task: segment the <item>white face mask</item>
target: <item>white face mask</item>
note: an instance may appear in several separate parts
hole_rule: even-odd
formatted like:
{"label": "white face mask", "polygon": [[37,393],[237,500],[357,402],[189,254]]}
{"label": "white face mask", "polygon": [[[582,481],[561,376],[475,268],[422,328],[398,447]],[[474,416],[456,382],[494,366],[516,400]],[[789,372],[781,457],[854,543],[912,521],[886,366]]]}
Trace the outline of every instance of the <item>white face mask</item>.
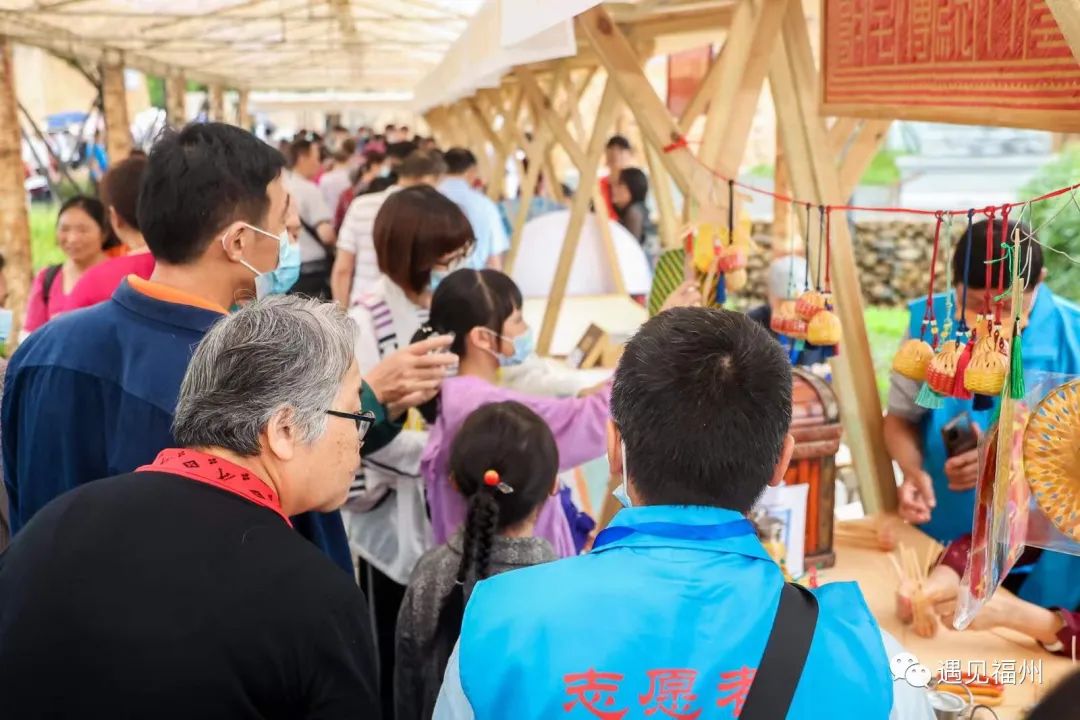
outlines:
{"label": "white face mask", "polygon": [[612,494],[620,503],[625,508],[629,508],[633,506],[630,498],[628,494],[628,483],[627,456],[625,442],[621,441],[620,444],[622,452],[622,484],[614,490]]}

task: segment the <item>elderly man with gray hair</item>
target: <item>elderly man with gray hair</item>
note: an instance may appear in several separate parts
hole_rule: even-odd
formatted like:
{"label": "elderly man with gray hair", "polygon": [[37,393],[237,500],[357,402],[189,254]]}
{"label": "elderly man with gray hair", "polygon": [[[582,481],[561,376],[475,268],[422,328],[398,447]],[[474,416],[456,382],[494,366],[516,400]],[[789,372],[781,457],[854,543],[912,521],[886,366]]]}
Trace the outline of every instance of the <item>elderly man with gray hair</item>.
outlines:
{"label": "elderly man with gray hair", "polygon": [[229,718],[380,718],[372,640],[365,601],[354,581],[290,526],[290,516],[309,511],[332,511],[342,504],[359,462],[359,448],[375,416],[361,408],[361,379],[354,356],[355,326],[336,305],[290,296],[260,300],[218,322],[198,345],[183,381],[173,426],[177,446],[137,471],[84,485],[53,500],[34,517],[0,559],[0,696],[9,717],[80,717]]}

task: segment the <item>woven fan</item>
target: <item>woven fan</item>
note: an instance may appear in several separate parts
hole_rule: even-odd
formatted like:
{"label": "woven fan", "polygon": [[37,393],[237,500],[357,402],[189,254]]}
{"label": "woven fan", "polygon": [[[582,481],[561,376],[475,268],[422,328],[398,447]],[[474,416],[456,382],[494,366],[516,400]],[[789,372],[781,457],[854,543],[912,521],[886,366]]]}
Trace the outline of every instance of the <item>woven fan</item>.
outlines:
{"label": "woven fan", "polygon": [[[650,317],[657,314],[670,294],[684,282],[686,251],[680,248],[666,251],[660,256],[655,270],[647,306]],[[721,306],[715,302],[717,278],[714,276],[711,287],[703,294],[703,298],[710,301],[707,306],[716,308]]]}
{"label": "woven fan", "polygon": [[1026,473],[1033,493],[1039,506],[1059,531],[1080,543],[1080,380],[1073,380],[1051,391],[1036,407],[1032,413],[1025,430],[1023,454]]}

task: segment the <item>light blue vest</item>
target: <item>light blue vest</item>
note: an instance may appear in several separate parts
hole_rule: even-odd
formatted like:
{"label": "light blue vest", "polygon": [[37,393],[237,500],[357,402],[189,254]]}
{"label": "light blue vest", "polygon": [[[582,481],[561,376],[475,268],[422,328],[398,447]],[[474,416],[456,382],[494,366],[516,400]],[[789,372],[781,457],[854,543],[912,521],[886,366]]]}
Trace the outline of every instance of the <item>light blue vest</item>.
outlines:
{"label": "light blue vest", "polygon": [[[611,523],[617,539],[586,555],[504,574],[478,584],[467,606],[459,648],[461,685],[477,718],[630,720],[635,718],[686,717],[701,709],[701,718],[724,720],[735,717],[753,669],[759,664],[773,622],[783,578],[753,533],[718,539],[686,539],[647,534],[650,524],[687,527],[724,525],[743,517],[734,511],[701,507],[650,506],[622,510]],[[892,706],[892,681],[879,629],[855,583],[833,583],[816,590],[820,615],[807,661],[788,718],[828,717],[834,720],[886,719]]]}
{"label": "light blue vest", "polygon": [[[975,490],[956,492],[949,489],[944,467],[947,457],[941,430],[953,418],[965,411],[986,432],[995,418],[997,408],[978,412],[972,410],[972,400],[944,398],[944,408],[928,411],[921,424],[925,470],[933,480],[937,504],[928,523],[920,527],[931,536],[945,543],[971,531],[975,504]],[[1080,307],[1054,295],[1045,285],[1039,285],[1027,329],[1021,338],[1025,374],[1040,371],[1074,374],[1080,373]],[[1021,590],[1021,597],[1046,607],[1057,606],[1072,609],[1080,605],[1080,558],[1045,552]],[[918,338],[926,303],[924,298],[910,304],[910,334]],[[944,318],[947,294],[941,294],[934,297],[936,318]]]}

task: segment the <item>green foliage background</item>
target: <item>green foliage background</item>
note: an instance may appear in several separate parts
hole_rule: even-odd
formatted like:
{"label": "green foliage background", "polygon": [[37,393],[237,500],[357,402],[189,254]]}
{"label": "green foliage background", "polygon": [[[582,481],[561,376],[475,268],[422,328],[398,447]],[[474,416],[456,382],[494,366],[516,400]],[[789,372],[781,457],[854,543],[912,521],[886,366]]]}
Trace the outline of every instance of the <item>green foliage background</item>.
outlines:
{"label": "green foliage background", "polygon": [[[1038,240],[1046,246],[1068,254],[1080,260],[1080,199],[1070,192],[1063,196],[1034,204],[1031,211],[1031,225],[1038,230]],[[1065,148],[1059,156],[1040,169],[1034,178],[1021,189],[1021,199],[1038,196],[1058,188],[1070,186],[1080,181],[1080,144],[1073,144]],[[1044,249],[1044,256],[1047,269],[1047,283],[1054,292],[1075,301],[1080,302],[1080,266],[1073,263],[1059,253]]]}

